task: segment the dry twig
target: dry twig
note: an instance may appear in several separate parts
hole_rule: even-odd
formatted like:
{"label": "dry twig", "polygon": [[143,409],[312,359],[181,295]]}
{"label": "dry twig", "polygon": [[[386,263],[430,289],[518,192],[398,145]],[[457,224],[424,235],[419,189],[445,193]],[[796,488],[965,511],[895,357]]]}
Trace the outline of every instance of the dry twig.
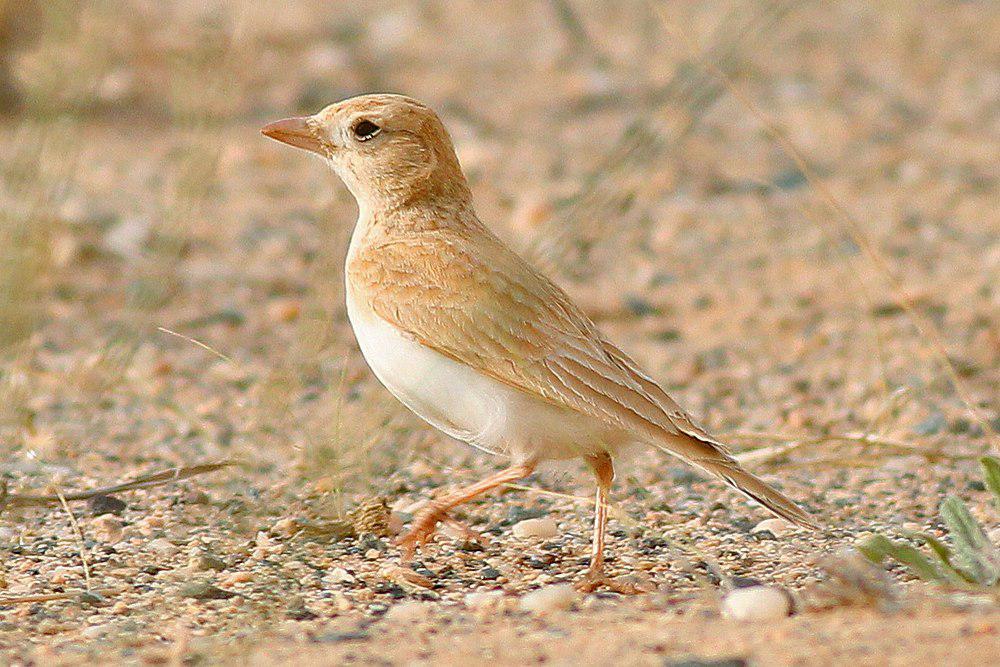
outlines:
{"label": "dry twig", "polygon": [[86,500],[97,496],[114,494],[137,489],[156,487],[200,475],[213,472],[236,464],[235,460],[227,460],[219,462],[182,467],[141,475],[130,481],[110,486],[67,494],[12,494],[8,492],[6,482],[0,483],[0,512],[7,508],[26,507],[37,507],[60,504],[70,501]]}
{"label": "dry twig", "polygon": [[87,551],[81,530],[78,522],[75,516],[71,510],[65,497],[61,490],[54,486],[55,493],[69,518],[73,530],[82,564],[86,590],[91,592],[91,576],[89,562],[87,555]]}
{"label": "dry twig", "polygon": [[899,455],[921,455],[929,460],[944,459],[955,461],[977,459],[976,455],[947,454],[937,448],[923,447],[902,441],[864,433],[854,433],[808,438],[800,438],[778,434],[737,432],[728,434],[729,438],[743,438],[769,441],[775,444],[749,449],[734,456],[741,463],[755,464],[774,460],[800,448],[826,444],[851,444],[890,450]]}

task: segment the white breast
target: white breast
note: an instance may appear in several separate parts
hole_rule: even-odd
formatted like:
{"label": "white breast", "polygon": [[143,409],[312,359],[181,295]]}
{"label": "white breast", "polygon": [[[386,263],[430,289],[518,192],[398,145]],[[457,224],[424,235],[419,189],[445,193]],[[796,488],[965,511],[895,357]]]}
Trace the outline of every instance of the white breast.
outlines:
{"label": "white breast", "polygon": [[372,311],[347,285],[347,311],[361,350],[373,372],[387,389],[418,416],[450,436],[492,452],[544,459],[570,458],[595,452],[619,444],[610,442],[605,428],[598,422],[540,400],[480,373],[417,342]]}

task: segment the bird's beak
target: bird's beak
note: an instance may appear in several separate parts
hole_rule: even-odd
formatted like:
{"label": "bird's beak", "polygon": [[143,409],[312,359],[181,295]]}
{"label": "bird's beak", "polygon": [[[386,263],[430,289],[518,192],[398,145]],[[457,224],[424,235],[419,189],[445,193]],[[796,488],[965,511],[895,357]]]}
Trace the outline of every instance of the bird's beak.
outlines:
{"label": "bird's beak", "polygon": [[316,133],[309,123],[310,117],[294,117],[276,121],[268,124],[261,129],[262,134],[268,137],[295,147],[310,151],[325,156],[324,148]]}

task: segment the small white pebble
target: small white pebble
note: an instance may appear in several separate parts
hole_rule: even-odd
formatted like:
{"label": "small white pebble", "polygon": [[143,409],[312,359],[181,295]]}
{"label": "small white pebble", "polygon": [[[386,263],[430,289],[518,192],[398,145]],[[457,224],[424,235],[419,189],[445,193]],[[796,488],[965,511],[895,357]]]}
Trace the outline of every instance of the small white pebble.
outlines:
{"label": "small white pebble", "polygon": [[328,572],[325,576],[324,580],[331,583],[354,583],[357,579],[345,569],[340,567],[337,567]]}
{"label": "small white pebble", "polygon": [[750,532],[754,534],[765,531],[769,532],[777,538],[782,537],[795,531],[796,527],[790,522],[780,518],[769,518],[758,523]]}
{"label": "small white pebble", "polygon": [[521,609],[534,614],[543,615],[557,611],[570,609],[577,600],[577,592],[571,584],[555,584],[528,593],[521,597],[520,602]]}
{"label": "small white pebble", "polygon": [[786,617],[791,613],[791,601],[787,593],[779,588],[766,586],[752,586],[731,591],[722,601],[722,615],[735,620],[748,621],[766,621]]}
{"label": "small white pebble", "polygon": [[80,631],[80,635],[83,639],[92,640],[108,633],[112,628],[111,624],[100,624],[87,627]]}
{"label": "small white pebble", "polygon": [[381,558],[381,552],[377,549],[372,548],[365,552],[364,557],[368,560],[377,560]]}
{"label": "small white pebble", "polygon": [[385,614],[385,618],[388,622],[401,624],[417,622],[426,619],[431,613],[433,606],[430,602],[410,601],[392,606]]}
{"label": "small white pebble", "polygon": [[549,517],[522,520],[513,526],[512,531],[514,536],[521,539],[535,537],[533,538],[545,539],[555,537],[558,533],[556,522]]}

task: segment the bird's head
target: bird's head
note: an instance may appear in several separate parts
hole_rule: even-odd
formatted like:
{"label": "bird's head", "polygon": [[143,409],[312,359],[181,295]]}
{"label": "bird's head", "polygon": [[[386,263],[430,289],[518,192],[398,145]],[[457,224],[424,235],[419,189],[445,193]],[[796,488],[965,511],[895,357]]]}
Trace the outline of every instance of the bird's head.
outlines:
{"label": "bird's head", "polygon": [[456,198],[462,202],[468,200],[469,192],[448,133],[434,111],[412,98],[390,94],[374,94],[355,97],[328,106],[314,115],[284,119],[266,125],[261,132],[268,137],[317,154],[326,160],[347,186],[361,205],[376,208],[384,206],[401,206],[429,199],[445,203]]}

